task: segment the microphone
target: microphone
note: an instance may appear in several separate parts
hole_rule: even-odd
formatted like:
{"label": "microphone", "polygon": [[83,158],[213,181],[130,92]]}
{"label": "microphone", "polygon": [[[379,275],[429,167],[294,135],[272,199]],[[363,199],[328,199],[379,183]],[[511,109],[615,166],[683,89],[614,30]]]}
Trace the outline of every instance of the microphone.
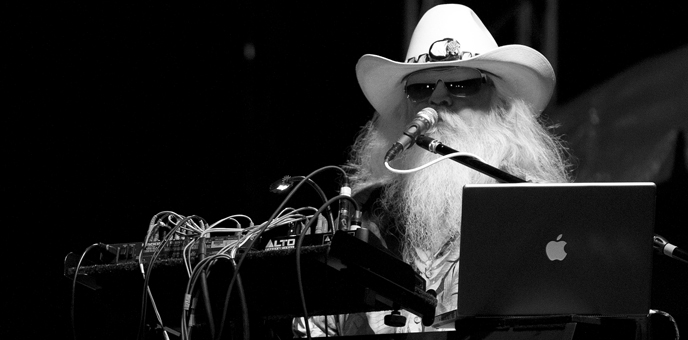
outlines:
{"label": "microphone", "polygon": [[417,137],[421,135],[436,124],[438,118],[438,114],[436,110],[430,107],[427,107],[418,112],[413,120],[406,128],[403,134],[396,143],[394,143],[385,156],[385,162],[390,162],[399,154],[413,145]]}
{"label": "microphone", "polygon": [[653,245],[655,250],[659,253],[681,261],[688,264],[688,252],[670,243],[663,237],[659,235],[654,235],[653,240]]}

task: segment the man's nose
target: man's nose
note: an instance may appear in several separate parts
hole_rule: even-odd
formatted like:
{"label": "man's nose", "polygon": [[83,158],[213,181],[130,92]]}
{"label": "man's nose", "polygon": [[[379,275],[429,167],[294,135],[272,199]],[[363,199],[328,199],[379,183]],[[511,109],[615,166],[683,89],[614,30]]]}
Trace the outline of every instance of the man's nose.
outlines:
{"label": "man's nose", "polygon": [[440,105],[451,106],[453,102],[451,97],[443,81],[439,79],[432,94],[429,99],[429,103],[435,105],[442,106]]}

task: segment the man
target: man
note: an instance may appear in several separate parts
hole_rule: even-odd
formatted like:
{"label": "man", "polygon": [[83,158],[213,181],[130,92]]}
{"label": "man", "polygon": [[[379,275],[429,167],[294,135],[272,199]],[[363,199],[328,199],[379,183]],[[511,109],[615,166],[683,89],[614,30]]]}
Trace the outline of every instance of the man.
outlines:
{"label": "man", "polygon": [[[385,154],[418,112],[427,107],[435,109],[439,114],[438,123],[425,134],[455,149],[475,154],[491,165],[511,174],[533,182],[565,182],[569,180],[561,144],[539,121],[540,114],[549,102],[555,83],[555,75],[549,62],[539,52],[522,45],[499,46],[471,8],[455,4],[435,6],[423,16],[413,34],[405,62],[396,62],[374,55],[365,55],[359,60],[356,70],[359,83],[366,97],[375,109],[376,114],[363,130],[353,148],[351,162],[347,165],[353,172],[353,190],[356,198],[365,203],[364,225],[384,241],[387,247],[417,269],[427,280],[427,288],[437,291],[438,305],[437,314],[456,309],[457,276],[460,232],[462,186],[468,183],[494,183],[493,179],[453,161],[444,161],[412,174],[395,174],[384,166]],[[387,312],[330,317],[326,326],[324,317],[311,318],[309,325],[314,335],[327,333],[332,335],[424,331],[420,319],[408,314],[405,327],[391,327],[384,325],[383,319]],[[417,147],[411,147],[390,163],[393,168],[410,169],[436,159],[436,155]],[[295,323],[297,333],[303,334],[304,326],[302,318]]]}

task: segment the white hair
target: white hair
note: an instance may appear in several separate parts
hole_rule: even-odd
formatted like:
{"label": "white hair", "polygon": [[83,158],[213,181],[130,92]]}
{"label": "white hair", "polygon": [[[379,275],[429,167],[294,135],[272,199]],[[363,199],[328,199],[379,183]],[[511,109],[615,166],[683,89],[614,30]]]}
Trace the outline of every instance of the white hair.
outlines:
{"label": "white hair", "polygon": [[[351,159],[347,167],[352,173],[352,187],[355,192],[372,185],[381,184],[386,188],[379,202],[384,214],[390,216],[396,223],[401,239],[401,251],[404,259],[411,264],[414,248],[435,253],[450,237],[460,237],[461,205],[462,186],[468,183],[495,183],[494,179],[450,160],[444,161],[409,175],[394,174],[386,169],[383,162],[384,155],[410,119],[407,113],[401,117],[384,117],[378,114],[363,128],[352,149]],[[559,138],[555,137],[526,103],[521,100],[509,99],[493,94],[491,106],[487,112],[476,110],[466,117],[440,112],[442,122],[438,126],[432,137],[455,149],[475,154],[491,165],[514,175],[533,182],[569,182],[568,164],[565,159],[565,150]],[[438,156],[413,146],[392,163],[395,168],[411,168],[428,162]],[[404,107],[400,107],[398,112],[408,112]]]}

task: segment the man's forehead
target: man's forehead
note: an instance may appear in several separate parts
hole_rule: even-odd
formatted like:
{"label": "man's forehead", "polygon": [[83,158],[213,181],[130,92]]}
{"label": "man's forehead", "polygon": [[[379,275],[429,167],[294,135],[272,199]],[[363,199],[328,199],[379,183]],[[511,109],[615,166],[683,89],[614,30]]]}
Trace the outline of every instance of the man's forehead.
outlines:
{"label": "man's forehead", "polygon": [[432,68],[415,72],[406,77],[406,82],[415,82],[430,81],[434,82],[438,79],[443,79],[443,81],[458,81],[468,79],[472,79],[480,77],[481,75],[479,70],[473,68],[461,67],[438,67],[436,68]]}

